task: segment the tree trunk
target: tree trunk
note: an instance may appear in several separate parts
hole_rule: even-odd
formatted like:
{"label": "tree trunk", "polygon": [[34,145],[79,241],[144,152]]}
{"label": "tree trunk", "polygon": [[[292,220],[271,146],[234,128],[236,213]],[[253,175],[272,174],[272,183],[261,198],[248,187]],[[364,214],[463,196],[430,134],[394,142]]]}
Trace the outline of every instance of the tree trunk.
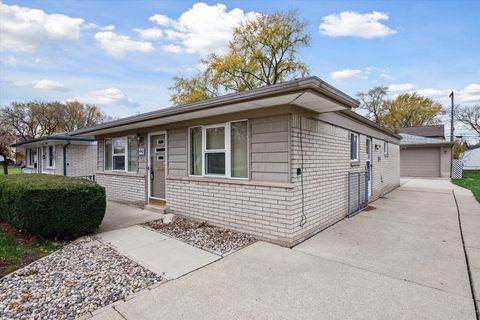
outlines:
{"label": "tree trunk", "polygon": [[5,157],[4,156],[3,169],[4,175],[8,175],[8,159]]}

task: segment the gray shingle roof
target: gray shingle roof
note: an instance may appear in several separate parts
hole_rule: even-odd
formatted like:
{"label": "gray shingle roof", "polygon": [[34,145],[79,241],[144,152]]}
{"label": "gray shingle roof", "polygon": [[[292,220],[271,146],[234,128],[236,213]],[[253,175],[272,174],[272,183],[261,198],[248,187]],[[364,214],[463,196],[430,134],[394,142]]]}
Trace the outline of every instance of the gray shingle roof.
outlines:
{"label": "gray shingle roof", "polygon": [[430,126],[409,127],[401,128],[400,132],[403,133],[417,136],[428,137],[432,138],[435,137],[440,138],[445,136],[445,132],[444,125],[428,125]]}

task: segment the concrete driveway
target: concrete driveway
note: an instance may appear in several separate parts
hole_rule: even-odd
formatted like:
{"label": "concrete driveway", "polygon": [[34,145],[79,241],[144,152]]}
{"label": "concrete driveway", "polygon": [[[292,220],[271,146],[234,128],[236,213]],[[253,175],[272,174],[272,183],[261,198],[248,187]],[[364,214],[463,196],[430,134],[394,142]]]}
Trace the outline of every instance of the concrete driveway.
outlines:
{"label": "concrete driveway", "polygon": [[[415,183],[405,180],[403,186],[372,204],[377,209],[363,212],[353,218],[344,220],[292,249],[285,248],[262,242],[258,242],[203,268],[150,290],[146,290],[129,300],[120,302],[96,315],[95,319],[460,319],[475,320],[475,311],[459,225],[457,208],[451,186],[442,181],[439,188],[435,188],[435,181]],[[477,205],[466,192],[464,196],[469,201],[459,203],[459,207],[469,208],[467,213],[475,217]],[[469,236],[473,249],[478,236],[473,229]]]}

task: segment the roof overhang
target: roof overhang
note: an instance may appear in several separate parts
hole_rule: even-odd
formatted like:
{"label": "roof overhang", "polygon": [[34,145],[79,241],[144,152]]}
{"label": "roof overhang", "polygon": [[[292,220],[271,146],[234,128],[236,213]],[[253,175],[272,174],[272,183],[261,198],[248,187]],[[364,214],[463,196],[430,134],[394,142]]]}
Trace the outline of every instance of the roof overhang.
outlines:
{"label": "roof overhang", "polygon": [[450,142],[446,141],[448,142],[429,143],[416,143],[402,144],[401,142],[400,146],[401,148],[424,147],[451,147],[455,144],[452,142]]}
{"label": "roof overhang", "polygon": [[280,84],[227,95],[183,106],[172,107],[118,120],[100,125],[71,132],[70,135],[94,136],[143,128],[208,117],[244,111],[249,111],[269,107],[299,106],[317,113],[345,110],[358,106],[358,101],[336,89],[316,77],[311,77]]}
{"label": "roof overhang", "polygon": [[89,145],[95,143],[95,139],[91,137],[81,137],[59,136],[49,136],[47,137],[42,137],[25,141],[24,141],[10,145],[13,147],[20,147],[25,148],[42,146],[49,145],[62,145],[66,144],[83,145]]}

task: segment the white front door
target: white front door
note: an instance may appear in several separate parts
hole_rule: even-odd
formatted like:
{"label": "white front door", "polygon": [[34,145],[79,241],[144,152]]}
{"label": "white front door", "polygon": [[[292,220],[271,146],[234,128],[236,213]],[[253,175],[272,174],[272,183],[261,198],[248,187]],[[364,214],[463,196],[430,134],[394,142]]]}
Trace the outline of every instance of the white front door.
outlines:
{"label": "white front door", "polygon": [[372,193],[372,168],[371,164],[372,160],[372,139],[368,137],[367,136],[366,143],[366,149],[367,157],[366,162],[367,178],[367,182],[368,196],[371,197]]}

